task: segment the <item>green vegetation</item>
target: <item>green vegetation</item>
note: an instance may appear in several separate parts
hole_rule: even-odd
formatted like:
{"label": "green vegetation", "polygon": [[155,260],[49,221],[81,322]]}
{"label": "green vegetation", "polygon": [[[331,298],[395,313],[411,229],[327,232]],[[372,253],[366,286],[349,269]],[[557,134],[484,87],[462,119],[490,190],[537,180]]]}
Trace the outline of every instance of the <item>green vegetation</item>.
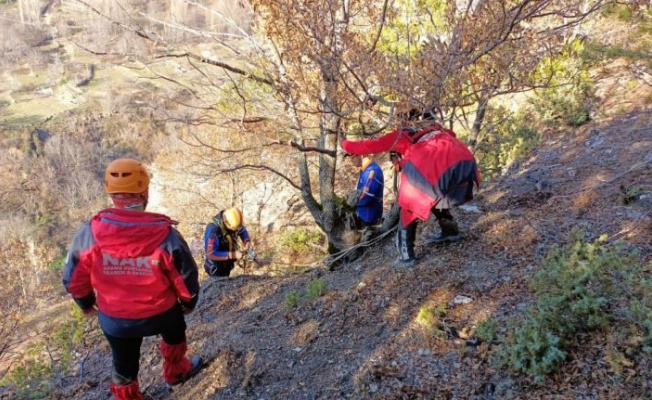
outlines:
{"label": "green vegetation", "polygon": [[535,91],[536,95],[531,101],[540,121],[551,126],[558,126],[562,123],[571,126],[580,126],[589,120],[591,108],[594,101],[595,87],[589,73],[590,65],[582,60],[581,54],[585,51],[583,40],[576,39],[567,43],[561,54],[549,57],[542,62],[535,74],[537,81],[546,83],[544,88]]}
{"label": "green vegetation", "polygon": [[52,378],[52,371],[51,366],[40,361],[32,358],[36,354],[42,353],[47,350],[41,345],[32,347],[26,352],[26,356],[17,367],[0,382],[1,386],[11,385],[17,388],[17,393],[19,398],[28,399],[46,399],[53,389],[51,380]]}
{"label": "green vegetation", "polygon": [[489,180],[499,174],[501,170],[517,160],[522,159],[532,151],[540,141],[540,135],[533,125],[533,116],[525,112],[514,115],[502,106],[492,110],[492,115],[488,122],[489,132],[486,139],[480,142],[478,146],[477,158],[483,170],[483,177]]}
{"label": "green vegetation", "polygon": [[322,241],[322,235],[317,231],[304,228],[295,228],[293,229],[288,229],[281,233],[279,239],[281,247],[285,248],[298,253],[305,253],[310,251]]}
{"label": "green vegetation", "polygon": [[[326,291],[326,284],[322,280],[318,279],[312,279],[306,283],[305,295],[307,299],[314,299],[323,295]],[[284,301],[286,308],[292,310],[297,308],[300,302],[302,296],[299,291],[292,291],[286,295]]]}
{"label": "green vegetation", "polygon": [[620,20],[626,22],[631,21],[633,16],[633,12],[630,6],[623,4],[609,4],[602,8],[602,14],[608,17],[610,16],[614,16]]}
{"label": "green vegetation", "polygon": [[620,58],[626,58],[632,61],[648,61],[652,60],[652,55],[647,48],[635,49],[628,48],[619,45],[613,46],[609,46],[594,42],[590,42],[585,45],[585,50],[582,54],[582,57],[585,62],[595,62],[607,60],[612,60]]}
{"label": "green vegetation", "polygon": [[87,322],[77,305],[71,304],[72,310],[69,315],[67,321],[59,325],[48,335],[38,342],[28,348],[23,358],[16,367],[6,374],[0,382],[0,386],[13,386],[17,391],[20,398],[31,399],[41,399],[48,398],[53,389],[55,375],[68,373],[73,361],[74,348],[80,344],[83,339]]}
{"label": "green vegetation", "polygon": [[528,309],[525,316],[512,334],[508,334],[497,354],[498,364],[514,372],[530,375],[537,381],[543,381],[546,375],[559,369],[568,353],[581,345],[579,336],[601,331],[612,345],[609,354],[605,355],[616,361],[621,355],[612,349],[628,348],[627,358],[633,358],[640,352],[648,353],[652,351],[652,279],[648,277],[652,264],[643,265],[636,253],[617,245],[608,245],[604,236],[591,243],[584,242],[581,232],[573,232],[576,242],[562,249],[553,249],[545,259],[543,267],[530,282],[536,296],[536,306]]}
{"label": "green vegetation", "polygon": [[648,10],[647,14],[642,12],[636,12],[631,7],[621,4],[611,4],[603,8],[602,13],[608,18],[613,18],[630,23],[631,29],[627,33],[629,37],[625,40],[618,44],[611,44],[607,45],[596,40],[588,40],[585,46],[585,51],[580,55],[586,63],[592,63],[615,60],[621,58],[637,64],[638,68],[649,71],[652,70],[652,53],[649,48],[652,44],[652,12]]}
{"label": "green vegetation", "polygon": [[624,204],[628,204],[637,199],[640,195],[644,193],[644,190],[639,187],[635,185],[634,185],[627,188],[623,188],[621,189],[623,193],[623,202]]}
{"label": "green vegetation", "polygon": [[432,335],[436,337],[443,337],[445,334],[445,326],[443,320],[448,312],[447,306],[445,304],[441,304],[435,307],[422,306],[419,310],[416,319],[417,324],[423,327],[428,335]]}
{"label": "green vegetation", "polygon": [[49,270],[53,272],[58,272],[62,271],[65,265],[66,258],[65,256],[57,259],[52,262],[49,266]]}
{"label": "green vegetation", "polygon": [[486,342],[491,343],[497,338],[498,334],[499,322],[492,318],[483,321],[478,324],[475,331],[475,336],[479,339]]}
{"label": "green vegetation", "polygon": [[307,298],[311,299],[319,297],[325,293],[326,289],[326,285],[322,280],[318,279],[314,279],[307,282],[306,292]]}
{"label": "green vegetation", "polygon": [[394,4],[396,15],[388,21],[387,26],[382,32],[378,46],[381,51],[391,54],[397,54],[401,56],[414,56],[419,50],[419,40],[430,35],[435,36],[447,33],[452,28],[446,24],[446,13],[450,8],[447,2],[442,0],[422,0],[414,1],[398,0]]}
{"label": "green vegetation", "polygon": [[284,301],[286,308],[290,309],[291,310],[297,308],[299,303],[300,297],[301,297],[299,292],[297,291],[292,291],[286,295]]}

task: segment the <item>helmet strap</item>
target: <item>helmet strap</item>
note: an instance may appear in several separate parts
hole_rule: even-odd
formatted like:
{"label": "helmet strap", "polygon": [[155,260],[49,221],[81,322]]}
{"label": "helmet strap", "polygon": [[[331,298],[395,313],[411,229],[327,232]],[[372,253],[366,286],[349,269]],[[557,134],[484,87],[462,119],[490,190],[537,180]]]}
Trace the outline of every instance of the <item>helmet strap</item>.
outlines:
{"label": "helmet strap", "polygon": [[228,231],[226,227],[223,219],[221,215],[222,214],[218,214],[213,217],[213,223],[219,228],[222,235],[222,236],[226,236]]}

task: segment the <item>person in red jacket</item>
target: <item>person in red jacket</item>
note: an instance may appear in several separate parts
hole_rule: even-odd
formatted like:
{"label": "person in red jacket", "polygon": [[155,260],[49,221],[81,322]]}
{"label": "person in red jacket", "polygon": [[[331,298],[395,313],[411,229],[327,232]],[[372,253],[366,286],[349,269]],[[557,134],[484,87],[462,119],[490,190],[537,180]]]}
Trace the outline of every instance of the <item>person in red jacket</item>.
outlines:
{"label": "person in red jacket", "polygon": [[186,326],[184,315],[192,312],[197,304],[199,291],[197,266],[185,240],[173,226],[177,223],[164,215],[145,211],[148,199],[149,175],[142,162],[132,159],[117,159],[109,164],[105,172],[105,190],[110,196],[114,207],[102,210],[76,232],[69,249],[63,275],[63,283],[66,290],[86,315],[98,315],[99,324],[111,348],[113,363],[110,390],[116,400],[143,400],[138,380],[140,349],[144,336],[161,335],[160,349],[163,357],[163,375],[167,385],[174,385],[185,381],[201,369],[203,362],[200,356],[187,357]]}
{"label": "person in red jacket", "polygon": [[379,138],[355,142],[346,140],[341,143],[342,150],[350,154],[375,154],[389,151],[393,154],[392,161],[401,174],[398,198],[398,203],[400,210],[400,222],[396,243],[400,256],[395,266],[414,266],[416,262],[414,247],[418,220],[426,221],[432,212],[437,219],[442,231],[431,239],[431,243],[441,243],[460,239],[459,227],[450,212],[450,207],[466,203],[472,199],[474,184],[479,186],[481,178],[474,156],[465,144],[455,137],[454,132],[441,126],[432,117],[432,113],[419,114],[414,108],[402,114],[407,121],[397,128]]}

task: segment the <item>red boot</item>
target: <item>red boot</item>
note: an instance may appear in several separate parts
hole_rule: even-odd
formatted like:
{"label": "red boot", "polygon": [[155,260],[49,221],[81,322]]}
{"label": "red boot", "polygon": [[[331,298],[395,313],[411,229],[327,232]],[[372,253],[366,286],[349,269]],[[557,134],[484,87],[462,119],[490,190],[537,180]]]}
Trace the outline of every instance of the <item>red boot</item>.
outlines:
{"label": "red boot", "polygon": [[116,385],[113,381],[110,385],[110,390],[113,394],[115,400],[144,400],[143,395],[139,388],[139,382],[136,380],[131,382],[126,385]]}
{"label": "red boot", "polygon": [[191,361],[187,356],[186,358],[187,344],[185,341],[175,345],[171,345],[161,340],[160,347],[164,359],[163,366],[163,372],[164,380],[170,385],[175,385],[183,382],[197,373],[201,369],[203,362],[201,358],[195,355]]}

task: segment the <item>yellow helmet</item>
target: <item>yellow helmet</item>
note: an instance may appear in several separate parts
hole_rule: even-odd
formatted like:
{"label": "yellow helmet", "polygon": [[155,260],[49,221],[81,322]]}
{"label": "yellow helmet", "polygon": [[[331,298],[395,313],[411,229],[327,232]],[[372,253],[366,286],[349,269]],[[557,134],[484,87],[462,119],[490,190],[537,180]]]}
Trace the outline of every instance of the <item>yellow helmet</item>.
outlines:
{"label": "yellow helmet", "polygon": [[242,214],[241,210],[235,207],[224,210],[222,217],[226,228],[232,231],[235,231],[241,227],[243,220]]}
{"label": "yellow helmet", "polygon": [[105,191],[110,194],[117,193],[144,193],[148,188],[150,179],[147,171],[143,164],[139,161],[134,159],[122,158],[124,159],[117,159],[110,163],[106,169],[105,174]]}

